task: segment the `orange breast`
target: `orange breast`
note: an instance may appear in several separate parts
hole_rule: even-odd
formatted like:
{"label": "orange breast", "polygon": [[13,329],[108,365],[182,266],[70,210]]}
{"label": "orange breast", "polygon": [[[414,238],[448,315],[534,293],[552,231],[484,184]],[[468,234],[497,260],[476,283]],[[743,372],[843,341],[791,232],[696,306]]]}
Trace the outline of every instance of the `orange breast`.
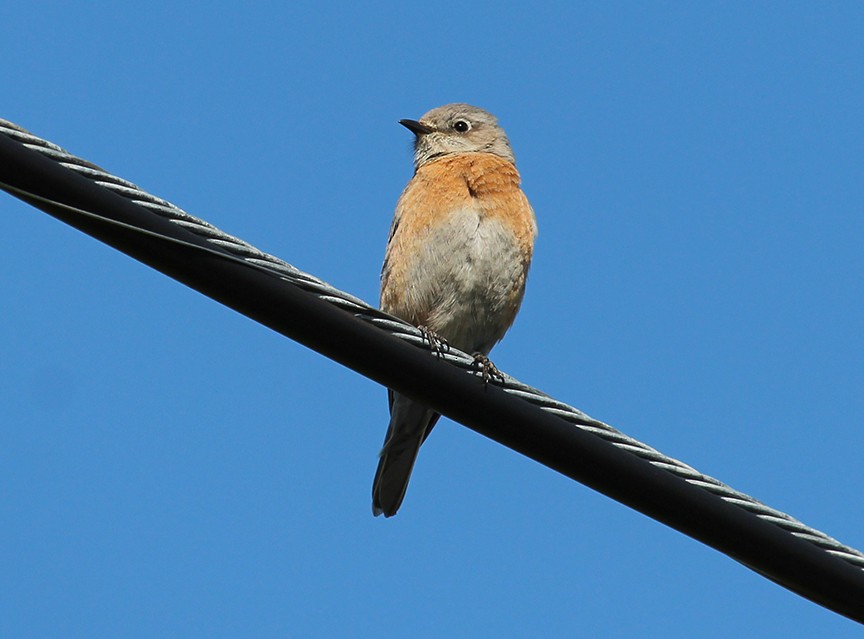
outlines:
{"label": "orange breast", "polygon": [[520,187],[520,176],[515,166],[501,157],[488,153],[466,153],[442,157],[421,167],[404,191],[397,206],[397,214],[400,218],[399,224],[414,227],[417,232],[442,220],[452,212],[461,208],[479,206],[488,215],[498,218],[512,229],[521,245],[530,254],[536,234],[536,223],[533,211]]}

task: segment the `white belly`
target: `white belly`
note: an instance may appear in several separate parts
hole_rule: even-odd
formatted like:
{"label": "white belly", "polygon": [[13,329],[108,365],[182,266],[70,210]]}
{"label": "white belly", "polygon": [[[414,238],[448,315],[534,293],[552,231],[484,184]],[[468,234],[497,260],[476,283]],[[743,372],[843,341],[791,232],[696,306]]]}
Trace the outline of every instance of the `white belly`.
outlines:
{"label": "white belly", "polygon": [[461,351],[488,353],[508,328],[520,301],[525,279],[525,265],[519,252],[514,233],[497,218],[486,216],[474,209],[466,209],[453,214],[449,221],[431,233],[424,241],[421,250],[414,255],[405,280],[411,283],[406,293],[413,308],[425,309],[426,325]]}

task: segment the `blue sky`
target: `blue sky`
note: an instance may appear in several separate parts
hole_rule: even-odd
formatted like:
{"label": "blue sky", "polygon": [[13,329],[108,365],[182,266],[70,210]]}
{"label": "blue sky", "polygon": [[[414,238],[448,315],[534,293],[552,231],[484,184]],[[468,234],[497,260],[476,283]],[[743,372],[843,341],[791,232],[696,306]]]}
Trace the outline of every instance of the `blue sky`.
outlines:
{"label": "blue sky", "polygon": [[[5,8],[0,34],[4,86],[1,115],[372,303],[393,205],[411,174],[410,134],[395,123],[447,102],[466,101],[493,111],[508,131],[541,230],[523,311],[492,357],[501,369],[853,546],[864,547],[864,397],[864,251],[864,6],[858,3],[441,3],[424,7],[404,4],[219,3],[187,6],[159,3],[16,3]],[[391,521],[371,517],[370,485],[387,419],[384,389],[7,196],[0,196],[5,239],[0,286],[0,637],[452,637],[601,636],[605,637],[860,636],[860,626],[793,595],[713,550],[444,419],[424,447],[405,504]]]}

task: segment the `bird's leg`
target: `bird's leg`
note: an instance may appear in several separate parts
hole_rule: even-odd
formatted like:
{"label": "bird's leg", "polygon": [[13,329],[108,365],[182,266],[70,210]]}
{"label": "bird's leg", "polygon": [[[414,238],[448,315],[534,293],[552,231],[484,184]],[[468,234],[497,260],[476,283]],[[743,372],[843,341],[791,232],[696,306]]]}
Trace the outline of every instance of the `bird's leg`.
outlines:
{"label": "bird's leg", "polygon": [[418,328],[420,330],[423,340],[428,343],[430,350],[439,357],[440,357],[449,352],[450,347],[446,339],[441,336],[425,325],[419,325]]}
{"label": "bird's leg", "polygon": [[482,374],[484,385],[488,385],[489,381],[493,379],[496,379],[503,383],[505,381],[503,374],[485,354],[477,352],[472,355],[474,359],[474,364]]}

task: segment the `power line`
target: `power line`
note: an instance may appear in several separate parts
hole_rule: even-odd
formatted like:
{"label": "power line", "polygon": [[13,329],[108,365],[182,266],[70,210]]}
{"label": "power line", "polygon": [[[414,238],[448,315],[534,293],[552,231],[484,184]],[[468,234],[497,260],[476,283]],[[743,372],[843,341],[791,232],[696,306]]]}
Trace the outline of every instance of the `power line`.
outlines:
{"label": "power line", "polygon": [[[503,384],[485,386],[473,373],[473,358],[456,350],[437,358],[415,347],[424,343],[418,330],[315,278],[111,174],[4,120],[0,124],[0,188],[263,324],[391,388],[426,403],[442,413],[503,444],[715,548],[779,584],[838,613],[864,623],[864,554],[777,511],[561,402],[506,376]],[[446,367],[439,358],[455,365]]]}

